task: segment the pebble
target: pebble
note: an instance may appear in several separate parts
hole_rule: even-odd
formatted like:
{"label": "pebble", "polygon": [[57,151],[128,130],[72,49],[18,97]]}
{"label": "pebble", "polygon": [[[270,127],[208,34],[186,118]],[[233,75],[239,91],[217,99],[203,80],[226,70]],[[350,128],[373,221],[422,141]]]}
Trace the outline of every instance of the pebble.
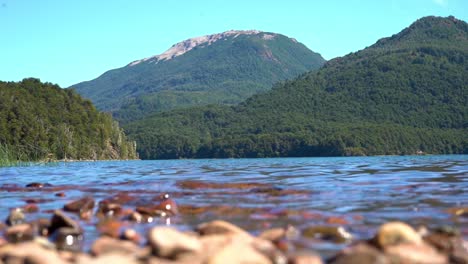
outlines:
{"label": "pebble", "polygon": [[157,256],[167,258],[176,258],[179,254],[190,253],[197,253],[201,251],[202,245],[198,238],[184,234],[171,227],[158,226],[151,229],[148,233],[148,242],[152,249],[154,255]]}
{"label": "pebble", "polygon": [[422,238],[412,227],[405,223],[399,222],[389,222],[381,225],[377,232],[377,234],[374,240],[380,248],[384,248],[388,246],[395,245],[402,243],[422,244]]}
{"label": "pebble", "polygon": [[268,264],[273,264],[273,262],[266,256],[262,254],[256,250],[248,244],[240,242],[235,242],[227,245],[220,250],[208,258],[207,264],[232,264],[245,263]]}
{"label": "pebble", "polygon": [[381,252],[376,248],[372,246],[365,243],[360,243],[343,250],[329,260],[328,259],[327,263],[332,264],[390,264],[390,260]]}
{"label": "pebble", "polygon": [[50,222],[49,231],[48,229],[48,234],[51,235],[57,230],[62,227],[68,227],[72,228],[76,230],[82,230],[80,226],[77,222],[60,210],[55,210]]}
{"label": "pebble", "polygon": [[109,237],[105,236],[102,236],[95,241],[91,247],[90,253],[95,256],[100,256],[114,253],[118,253],[122,255],[129,255],[136,256],[139,252],[139,247],[133,243],[129,241],[124,241]]}
{"label": "pebble", "polygon": [[11,226],[25,223],[25,217],[23,209],[19,208],[16,208],[11,210],[9,215],[6,220],[7,225]]}
{"label": "pebble", "polygon": [[317,238],[319,239],[332,241],[336,243],[343,243],[348,241],[352,239],[352,236],[344,227],[340,226],[310,226],[312,227],[305,228],[302,232],[304,236],[312,238]]}
{"label": "pebble", "polygon": [[61,227],[56,231],[55,236],[55,242],[57,249],[67,251],[78,252],[82,250],[84,237],[83,239],[83,233],[81,230],[69,227]]}
{"label": "pebble", "polygon": [[8,228],[6,231],[5,235],[8,241],[12,243],[17,243],[31,240],[34,238],[34,234],[32,226],[29,224],[19,224]]}
{"label": "pebble", "polygon": [[388,256],[392,263],[403,263],[426,264],[447,264],[448,262],[447,256],[443,255],[430,246],[424,243],[415,244],[405,243],[400,243],[400,244],[389,246],[385,248],[385,252],[387,256]]}
{"label": "pebble", "polygon": [[248,236],[250,236],[246,231],[228,222],[221,220],[217,220],[205,223],[204,223],[197,226],[196,231],[201,235],[226,234],[240,234]]}
{"label": "pebble", "polygon": [[79,213],[83,213],[88,211],[92,211],[94,207],[95,203],[94,199],[90,197],[84,197],[80,199],[73,201],[64,205],[64,211]]}

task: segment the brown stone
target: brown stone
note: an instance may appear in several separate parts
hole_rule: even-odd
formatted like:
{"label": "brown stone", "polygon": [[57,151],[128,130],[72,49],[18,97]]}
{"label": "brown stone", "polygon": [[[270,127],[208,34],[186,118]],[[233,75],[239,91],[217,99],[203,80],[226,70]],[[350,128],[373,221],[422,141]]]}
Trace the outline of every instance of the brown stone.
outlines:
{"label": "brown stone", "polygon": [[376,248],[367,244],[362,243],[355,245],[345,249],[340,252],[335,256],[326,263],[333,264],[391,264],[389,259]]}
{"label": "brown stone", "polygon": [[214,221],[205,223],[198,225],[196,229],[199,234],[205,236],[203,235],[225,234],[242,234],[247,236],[251,236],[246,231],[228,222],[220,220],[216,220]]}
{"label": "brown stone", "polygon": [[272,264],[272,261],[266,256],[257,251],[253,247],[248,244],[240,242],[233,242],[224,247],[214,254],[208,258],[206,264],[232,264],[245,263],[268,264]]}
{"label": "brown stone", "polygon": [[25,223],[25,217],[23,209],[20,208],[16,208],[11,210],[9,216],[8,216],[6,221],[7,225],[11,226]]}
{"label": "brown stone", "polygon": [[77,263],[81,264],[101,264],[105,263],[114,264],[139,264],[140,262],[133,256],[116,252],[112,252],[110,253],[101,255],[95,258],[89,258],[83,259]]}
{"label": "brown stone", "polygon": [[103,235],[109,236],[115,238],[119,238],[119,237],[121,233],[121,229],[124,225],[123,222],[111,219],[107,219],[103,221],[101,221],[97,226],[97,228],[102,236]]}
{"label": "brown stone", "polygon": [[131,255],[136,256],[139,252],[139,247],[133,243],[129,241],[123,241],[109,237],[104,236],[99,238],[95,241],[91,247],[91,253],[95,256],[99,256],[113,253],[117,253],[125,255]]}
{"label": "brown stone", "polygon": [[388,246],[395,245],[402,243],[422,244],[422,240],[421,236],[410,226],[404,223],[400,222],[390,222],[386,223],[379,227],[379,229],[374,240],[379,247],[384,248]]}
{"label": "brown stone", "polygon": [[79,224],[65,213],[63,211],[59,210],[55,210],[53,215],[51,219],[49,230],[49,235],[53,234],[56,230],[62,227],[68,227],[72,228],[76,230],[82,230]]}
{"label": "brown stone", "polygon": [[343,243],[350,240],[352,236],[344,227],[340,226],[311,226],[303,230],[303,235],[306,237],[315,238],[325,240],[332,241],[336,243]]}
{"label": "brown stone", "polygon": [[122,212],[122,207],[121,205],[117,203],[101,202],[102,203],[99,203],[98,213],[97,211],[98,216],[110,218],[115,217],[119,217]]}
{"label": "brown stone", "polygon": [[83,197],[83,198],[71,202],[65,205],[63,209],[66,211],[70,212],[81,213],[85,212],[90,211],[94,208],[95,202],[93,198],[89,197]]}
{"label": "brown stone", "polygon": [[301,254],[299,255],[291,256],[289,259],[287,263],[290,264],[323,264],[322,260],[318,255],[312,254]]}
{"label": "brown stone", "polygon": [[24,208],[22,208],[25,213],[34,213],[39,211],[39,208],[37,204],[28,204],[24,206],[22,207]]}
{"label": "brown stone", "polygon": [[40,264],[60,264],[65,263],[59,256],[56,251],[45,249],[39,245],[34,242],[27,242],[14,245],[7,245],[0,248],[0,258],[6,263],[17,263]]}
{"label": "brown stone", "polygon": [[120,239],[125,240],[131,241],[136,244],[140,244],[142,240],[141,236],[140,235],[136,230],[132,229],[127,229],[123,231],[120,236]]}
{"label": "brown stone", "polygon": [[8,241],[12,243],[17,243],[31,240],[34,238],[34,234],[32,226],[29,224],[18,224],[20,225],[15,225],[11,227],[10,227],[6,230],[5,235]]}
{"label": "brown stone", "polygon": [[391,259],[392,263],[403,263],[426,264],[448,264],[448,260],[446,256],[439,253],[435,249],[428,245],[424,243],[417,244],[405,243],[402,243],[386,247],[385,250],[386,255]]}
{"label": "brown stone", "polygon": [[55,238],[55,242],[57,249],[67,251],[77,252],[81,251],[83,244],[83,233],[81,230],[69,227],[61,227],[56,231]]}
{"label": "brown stone", "polygon": [[177,258],[179,254],[193,253],[197,253],[201,251],[202,247],[201,242],[195,237],[187,235],[176,230],[170,227],[160,226],[151,229],[148,233],[148,241],[152,249],[154,255],[157,256],[167,258]]}

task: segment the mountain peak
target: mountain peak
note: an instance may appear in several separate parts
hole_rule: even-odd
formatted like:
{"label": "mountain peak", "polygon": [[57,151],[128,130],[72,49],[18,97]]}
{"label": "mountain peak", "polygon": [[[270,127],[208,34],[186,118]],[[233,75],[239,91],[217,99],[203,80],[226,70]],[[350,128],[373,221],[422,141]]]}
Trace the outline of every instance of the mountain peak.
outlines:
{"label": "mountain peak", "polygon": [[[134,66],[143,62],[150,61],[154,61],[155,62],[163,60],[165,61],[184,54],[189,51],[198,46],[208,44],[206,45],[210,45],[218,40],[233,36],[235,38],[241,35],[254,35],[258,34],[263,33],[263,31],[255,30],[230,30],[224,32],[210,35],[206,35],[192,38],[188,39],[173,45],[173,46],[163,53],[158,55],[135,61],[129,64],[128,66]],[[266,34],[262,37],[265,39],[273,39],[276,34]]]}
{"label": "mountain peak", "polygon": [[467,23],[452,16],[446,17],[428,16],[419,19],[397,34],[390,37],[381,39],[376,43],[376,47],[391,46],[399,47],[403,44],[413,43],[426,44],[443,41],[454,42],[459,42],[462,40],[466,40],[466,34],[468,31],[468,27]]}

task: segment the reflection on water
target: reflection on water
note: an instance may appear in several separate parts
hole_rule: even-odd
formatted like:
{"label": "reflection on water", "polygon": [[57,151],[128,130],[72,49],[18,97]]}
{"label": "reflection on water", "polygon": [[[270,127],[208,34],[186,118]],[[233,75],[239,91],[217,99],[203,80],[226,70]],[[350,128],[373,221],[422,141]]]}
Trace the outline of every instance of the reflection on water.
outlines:
{"label": "reflection on water", "polygon": [[[176,225],[183,229],[205,221],[221,218],[234,222],[254,233],[269,227],[292,224],[300,228],[317,224],[345,225],[356,238],[367,238],[382,221],[401,220],[416,225],[427,225],[431,227],[447,224],[459,227],[467,237],[467,217],[454,217],[447,212],[448,208],[468,206],[468,155],[454,156],[363,157],[343,158],[234,159],[226,160],[189,160],[61,163],[23,167],[0,168],[0,218],[5,219],[9,208],[24,206],[26,198],[43,198],[39,204],[40,212],[27,216],[33,219],[41,216],[50,217],[47,211],[63,207],[66,202],[87,195],[93,196],[97,201],[124,192],[137,198],[125,205],[130,208],[152,202],[153,197],[161,193],[170,193],[181,207],[181,214],[170,220],[171,224]],[[29,190],[22,187],[31,182],[41,182],[53,184],[53,188]],[[89,242],[97,232],[92,225],[85,223]],[[55,197],[56,192],[64,192],[66,197]],[[167,219],[152,224],[165,224]]]}

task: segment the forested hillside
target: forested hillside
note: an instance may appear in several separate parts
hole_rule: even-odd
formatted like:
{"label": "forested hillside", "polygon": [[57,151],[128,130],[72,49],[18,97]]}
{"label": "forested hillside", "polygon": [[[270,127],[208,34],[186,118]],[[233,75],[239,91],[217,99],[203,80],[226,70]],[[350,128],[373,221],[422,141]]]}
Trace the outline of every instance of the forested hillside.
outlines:
{"label": "forested hillside", "polygon": [[13,158],[27,161],[44,160],[79,159],[133,159],[137,157],[134,142],[128,141],[123,131],[110,115],[98,112],[89,100],[84,100],[75,91],[62,89],[56,85],[41,82],[37,79],[29,78],[17,83],[13,82],[0,82],[0,148],[5,151]]}
{"label": "forested hillside", "polygon": [[126,126],[131,138],[138,141],[141,158],[247,157],[306,156],[383,155],[427,153],[468,153],[468,27],[466,22],[454,18],[424,17],[397,34],[380,40],[369,48],[329,61],[320,70],[304,74],[296,79],[276,85],[271,92],[254,96],[242,104],[232,107],[210,106],[162,113]]}
{"label": "forested hillside", "polygon": [[197,105],[218,104],[236,104],[257,93],[268,90],[277,81],[293,78],[302,73],[321,67],[325,61],[320,54],[315,53],[295,40],[279,34],[256,31],[230,31],[222,33],[194,38],[178,43],[162,54],[133,62],[124,67],[112,70],[93,80],[71,86],[79,93],[86,98],[91,99],[98,109],[112,112],[115,118],[123,122],[133,121],[152,113]]}

